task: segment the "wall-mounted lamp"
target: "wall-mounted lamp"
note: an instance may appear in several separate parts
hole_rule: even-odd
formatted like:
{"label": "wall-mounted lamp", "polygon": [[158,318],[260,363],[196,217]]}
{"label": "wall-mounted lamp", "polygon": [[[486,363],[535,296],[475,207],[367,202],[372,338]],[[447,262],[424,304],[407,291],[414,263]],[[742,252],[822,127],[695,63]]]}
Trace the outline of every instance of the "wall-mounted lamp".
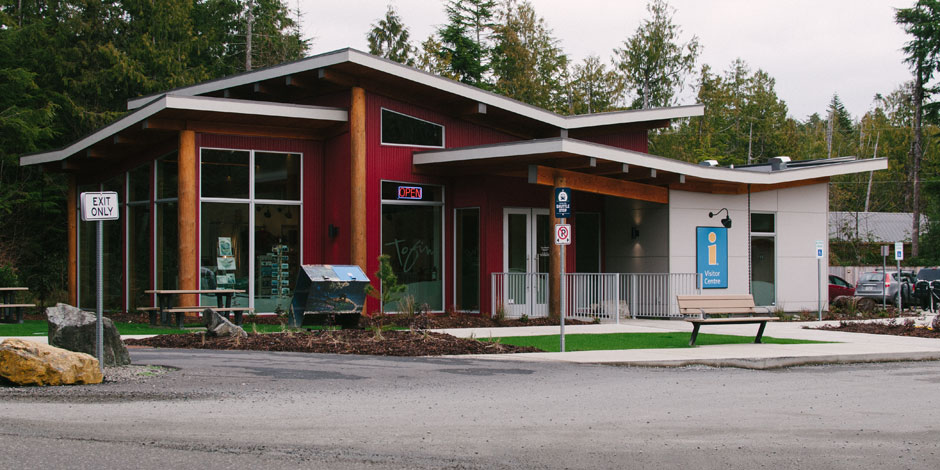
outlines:
{"label": "wall-mounted lamp", "polygon": [[338,227],[333,225],[334,224],[329,224],[328,227],[328,237],[332,239],[333,238],[334,238],[338,235],[338,231],[339,231]]}
{"label": "wall-mounted lamp", "polygon": [[726,217],[721,220],[722,225],[726,228],[730,229],[732,225],[732,221],[730,218],[728,210],[725,208],[723,208],[718,211],[714,212],[709,212],[709,218],[712,218],[717,215],[722,211],[725,211]]}
{"label": "wall-mounted lamp", "polygon": [[636,239],[639,237],[640,233],[638,228],[636,227],[632,227],[631,230],[631,237],[632,239]]}

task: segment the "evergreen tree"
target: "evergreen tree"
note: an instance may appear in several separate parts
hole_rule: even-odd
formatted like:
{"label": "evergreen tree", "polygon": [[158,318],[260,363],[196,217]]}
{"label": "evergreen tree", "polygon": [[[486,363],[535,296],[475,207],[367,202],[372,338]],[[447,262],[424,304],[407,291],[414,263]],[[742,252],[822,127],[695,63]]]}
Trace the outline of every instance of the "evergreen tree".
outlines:
{"label": "evergreen tree", "polygon": [[648,109],[654,107],[665,107],[673,104],[675,95],[682,89],[685,76],[693,71],[700,49],[697,37],[693,36],[689,41],[683,44],[678,43],[681,30],[672,20],[673,11],[665,0],[651,0],[647,7],[650,17],[644,20],[633,35],[625,41],[623,48],[613,50],[618,58],[618,66],[628,87],[637,95],[632,104],[634,108]]}
{"label": "evergreen tree", "polygon": [[495,80],[494,91],[504,95],[536,106],[555,111],[567,112],[568,106],[563,79],[567,69],[567,57],[560,48],[559,41],[552,36],[543,19],[538,17],[529,1],[518,4],[509,1],[501,12],[499,22],[494,28],[494,39],[496,44],[493,52],[492,67]]}
{"label": "evergreen tree", "polygon": [[[924,102],[929,100],[931,95],[937,91],[937,87],[929,87],[929,83],[940,66],[940,0],[919,0],[912,8],[901,9],[897,10],[895,19],[913,39],[906,44],[904,50],[907,55],[905,61],[910,65],[914,75],[913,99],[914,107],[913,137],[910,150],[912,166],[911,171],[913,202],[912,246],[911,253],[912,257],[917,257],[919,250],[920,220],[921,211],[920,196],[920,174],[923,155],[922,132],[922,123],[924,111]],[[939,103],[935,103],[927,107],[929,113],[936,118]]]}
{"label": "evergreen tree", "polygon": [[373,25],[366,38],[369,44],[369,53],[381,56],[400,63],[412,66],[414,65],[414,47],[410,44],[408,28],[404,26],[400,18],[392,5],[388,5],[385,17]]}
{"label": "evergreen tree", "polygon": [[450,70],[450,74],[462,82],[484,88],[487,87],[487,75],[490,69],[488,61],[491,50],[488,37],[492,29],[496,3],[492,0],[448,0],[445,6],[448,22],[437,32],[441,46],[440,55],[442,62],[447,64]]}
{"label": "evergreen tree", "polygon": [[593,55],[584,59],[581,64],[575,65],[572,71],[572,80],[570,86],[571,103],[568,110],[569,114],[586,114],[602,112],[613,110],[618,99],[622,92],[623,86],[621,81],[615,70],[608,69],[606,64],[602,63],[597,55]]}

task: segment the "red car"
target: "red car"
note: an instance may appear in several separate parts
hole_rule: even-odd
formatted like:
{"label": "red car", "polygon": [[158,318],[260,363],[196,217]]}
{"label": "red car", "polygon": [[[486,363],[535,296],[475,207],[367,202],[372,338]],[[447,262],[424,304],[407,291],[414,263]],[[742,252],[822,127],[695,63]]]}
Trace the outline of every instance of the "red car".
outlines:
{"label": "red car", "polygon": [[849,296],[853,296],[855,293],[855,288],[843,279],[837,276],[829,274],[829,283],[828,290],[829,302],[832,303],[835,298],[842,295]]}

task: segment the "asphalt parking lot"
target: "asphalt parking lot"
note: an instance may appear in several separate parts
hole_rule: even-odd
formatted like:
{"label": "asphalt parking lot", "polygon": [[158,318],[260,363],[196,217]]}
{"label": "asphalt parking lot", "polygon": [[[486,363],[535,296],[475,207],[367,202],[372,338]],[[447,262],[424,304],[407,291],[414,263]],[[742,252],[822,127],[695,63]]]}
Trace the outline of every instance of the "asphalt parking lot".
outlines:
{"label": "asphalt parking lot", "polygon": [[4,443],[0,467],[141,468],[666,468],[692,466],[696,468],[937,468],[940,458],[938,438],[940,363],[930,361],[785,368],[765,371],[710,367],[651,368],[558,363],[442,358],[398,358],[282,353],[211,351],[132,350],[134,364],[158,364],[177,368],[162,375],[98,386],[34,389],[0,388],[0,430]]}

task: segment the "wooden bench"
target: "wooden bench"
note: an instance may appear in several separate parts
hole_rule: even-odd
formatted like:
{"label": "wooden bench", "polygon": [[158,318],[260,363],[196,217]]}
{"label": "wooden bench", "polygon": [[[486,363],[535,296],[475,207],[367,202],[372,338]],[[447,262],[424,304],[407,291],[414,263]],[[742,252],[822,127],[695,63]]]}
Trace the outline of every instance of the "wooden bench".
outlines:
{"label": "wooden bench", "polygon": [[254,310],[248,307],[227,307],[205,306],[192,306],[190,307],[177,307],[165,309],[163,313],[171,314],[175,314],[177,328],[182,329],[184,326],[183,319],[186,313],[201,313],[206,309],[210,309],[220,314],[228,320],[230,311],[234,313],[234,324],[241,326],[244,312],[250,312]]}
{"label": "wooden bench", "polygon": [[14,304],[0,303],[0,321],[7,323],[14,323],[23,324],[23,308],[33,308],[37,306],[34,304]]}
{"label": "wooden bench", "polygon": [[[779,320],[774,316],[758,316],[752,295],[690,295],[676,297],[680,313],[687,316],[698,316],[698,318],[685,318],[694,325],[690,340],[689,345],[694,346],[700,326],[704,324],[743,324],[756,323],[760,324],[754,343],[760,343],[767,322]],[[727,315],[727,317],[713,319],[712,315]]]}

